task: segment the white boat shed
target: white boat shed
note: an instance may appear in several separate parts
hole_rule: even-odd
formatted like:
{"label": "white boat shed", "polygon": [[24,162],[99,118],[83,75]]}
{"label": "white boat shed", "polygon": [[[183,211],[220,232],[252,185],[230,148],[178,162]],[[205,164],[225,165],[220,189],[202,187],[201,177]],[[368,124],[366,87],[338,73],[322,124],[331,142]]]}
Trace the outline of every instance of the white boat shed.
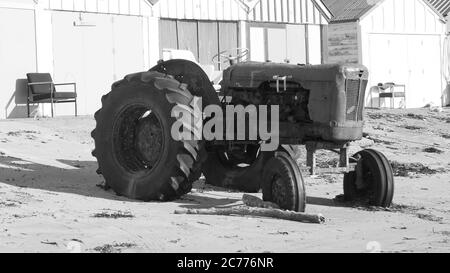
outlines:
{"label": "white boat shed", "polygon": [[[326,26],[332,15],[320,0],[0,0],[0,114],[0,118],[20,118],[26,116],[26,74],[32,72],[51,73],[55,82],[76,82],[78,86],[79,115],[92,115],[100,106],[101,96],[108,92],[112,83],[127,74],[148,69],[160,59],[164,48],[185,49],[192,51],[199,63],[210,66],[212,56],[223,50],[239,47],[250,48],[252,60],[299,63],[321,63],[327,60]],[[73,115],[73,107],[62,104],[56,106],[56,115]],[[48,116],[50,106],[41,104],[37,109]]]}
{"label": "white boat shed", "polygon": [[[399,85],[406,85],[406,108],[413,108],[423,107],[430,104],[436,106],[447,105],[449,101],[449,95],[445,78],[445,66],[443,65],[449,57],[444,50],[446,35],[446,20],[442,13],[437,9],[437,4],[449,1],[417,0],[322,0],[333,14],[328,31],[329,62],[347,62],[360,63],[368,67],[370,72],[369,87],[382,83],[392,82]],[[378,105],[378,97],[367,94],[367,106]],[[395,107],[400,107],[404,102],[398,100]]]}

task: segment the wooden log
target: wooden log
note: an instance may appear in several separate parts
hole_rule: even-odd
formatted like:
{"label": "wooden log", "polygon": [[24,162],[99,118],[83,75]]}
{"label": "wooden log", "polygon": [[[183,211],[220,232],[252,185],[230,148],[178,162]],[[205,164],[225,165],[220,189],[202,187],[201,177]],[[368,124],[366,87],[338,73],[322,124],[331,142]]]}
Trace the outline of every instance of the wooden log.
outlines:
{"label": "wooden log", "polygon": [[280,208],[277,204],[270,202],[265,202],[259,198],[251,195],[245,194],[244,193],[242,200],[245,205],[249,207],[261,208],[272,209],[280,209]]}
{"label": "wooden log", "polygon": [[208,215],[229,216],[233,216],[262,217],[279,219],[284,220],[300,222],[305,223],[310,223],[321,224],[325,222],[325,218],[320,214],[315,215],[311,214],[301,213],[290,211],[285,211],[277,209],[256,208],[246,207],[235,207],[231,208],[220,208],[202,209],[198,209],[176,210],[174,214],[201,215]]}

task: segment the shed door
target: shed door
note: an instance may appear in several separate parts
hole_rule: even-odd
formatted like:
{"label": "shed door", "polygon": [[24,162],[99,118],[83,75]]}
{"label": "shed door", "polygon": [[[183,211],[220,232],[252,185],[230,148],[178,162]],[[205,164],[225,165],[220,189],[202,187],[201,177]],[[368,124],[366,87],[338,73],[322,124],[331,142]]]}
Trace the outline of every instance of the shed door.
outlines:
{"label": "shed door", "polygon": [[[397,84],[402,84],[406,85],[406,102],[408,108],[413,108],[422,107],[430,103],[437,105],[441,105],[441,95],[442,91],[440,65],[440,40],[438,36],[426,35],[398,35],[376,34],[370,34],[369,39],[371,60],[370,58],[369,71],[371,72],[370,81],[371,87],[380,83],[393,82]],[[400,106],[400,100],[396,102],[396,106]],[[374,105],[379,105],[377,100]]]}
{"label": "shed door", "polygon": [[256,27],[250,27],[250,33],[249,37],[250,41],[250,57],[252,61],[260,62],[264,62],[267,60],[265,50],[265,38],[264,34],[265,30],[264,28]]}
{"label": "shed door", "polygon": [[179,21],[178,24],[177,28],[178,32],[178,49],[191,51],[193,53],[197,60],[199,59],[198,54],[199,54],[198,49],[198,41],[197,22],[193,21]]}
{"label": "shed door", "polygon": [[[219,46],[219,42],[217,38],[218,36],[218,28],[216,24],[209,22],[198,22],[198,38],[200,42],[199,45],[199,62],[202,64],[208,64],[212,62],[213,57],[217,54]],[[215,65],[215,68],[218,69],[218,65]]]}
{"label": "shed door", "polygon": [[[234,22],[206,21],[160,19],[160,39],[161,59],[163,49],[174,49],[187,50],[191,51],[198,62],[203,65],[212,65],[212,57],[222,51],[239,47],[238,23]],[[222,69],[227,68],[224,65]],[[216,69],[219,67],[216,64]]]}
{"label": "shed door", "polygon": [[[219,52],[225,51],[227,50],[231,50],[239,47],[238,36],[238,30],[237,23],[227,22],[220,22],[218,23],[219,27]],[[222,70],[228,68],[230,64],[224,63],[221,67]]]}
{"label": "shed door", "polygon": [[421,107],[432,102],[436,106],[441,106],[442,84],[441,75],[440,40],[438,36],[410,36],[408,39],[409,68],[410,66],[409,79],[410,91],[409,96],[411,101],[412,107]]}
{"label": "shed door", "polygon": [[278,63],[282,63],[287,60],[286,33],[286,29],[278,28],[268,28],[267,31],[267,49],[268,59],[272,62]]}
{"label": "shed door", "polygon": [[178,47],[177,25],[177,22],[174,20],[159,20],[160,36],[160,56],[162,59],[162,50],[165,48],[173,49],[177,49]]}
{"label": "shed door", "polygon": [[304,25],[286,25],[287,37],[287,58],[291,64],[303,64],[307,63],[306,36],[306,29]]}
{"label": "shed door", "polygon": [[[55,12],[52,15],[53,27],[54,75],[55,82],[76,82],[78,89],[79,112],[86,115],[95,113],[101,107],[101,97],[110,91],[111,84],[126,75],[144,70],[144,59],[142,22],[140,17],[127,17],[97,14],[82,14],[82,22],[80,22],[80,14],[68,12]],[[71,105],[62,104],[57,106],[57,115],[68,115],[74,113]]]}

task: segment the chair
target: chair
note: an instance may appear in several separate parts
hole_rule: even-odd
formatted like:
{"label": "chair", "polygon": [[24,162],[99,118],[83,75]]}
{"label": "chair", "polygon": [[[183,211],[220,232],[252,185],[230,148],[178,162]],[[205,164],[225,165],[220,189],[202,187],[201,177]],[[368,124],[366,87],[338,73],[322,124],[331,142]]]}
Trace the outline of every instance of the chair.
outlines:
{"label": "chair", "polygon": [[[76,83],[61,83],[57,84],[53,83],[53,79],[49,73],[27,73],[28,85],[27,108],[27,114],[30,118],[30,104],[43,103],[51,103],[51,112],[53,118],[54,116],[54,104],[59,103],[75,103],[75,116],[77,116],[77,90]],[[73,86],[73,92],[57,92],[56,87],[60,86]]]}
{"label": "chair", "polygon": [[[391,100],[390,102],[390,106],[393,110],[395,107],[395,99],[398,98],[403,98],[404,100],[403,105],[404,103],[404,108],[406,108],[406,86],[404,85],[400,85],[393,83],[384,83],[386,84],[379,83],[376,87],[372,88],[370,92],[373,93],[375,89],[379,90],[378,91],[379,96],[378,105],[378,109],[382,108],[381,107],[381,100],[389,98]],[[396,89],[402,89],[402,91],[396,91]],[[371,104],[371,105],[373,109],[373,98]],[[371,96],[373,97],[373,94]]]}

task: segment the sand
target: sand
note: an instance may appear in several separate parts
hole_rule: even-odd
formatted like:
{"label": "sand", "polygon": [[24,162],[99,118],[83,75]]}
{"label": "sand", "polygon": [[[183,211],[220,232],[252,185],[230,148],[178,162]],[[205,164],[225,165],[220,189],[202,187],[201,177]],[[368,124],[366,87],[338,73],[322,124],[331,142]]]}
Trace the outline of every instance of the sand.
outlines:
{"label": "sand", "polygon": [[[441,113],[423,109],[414,110],[368,111],[366,130],[367,141],[375,142],[374,148],[381,150],[394,162],[397,170],[395,204],[391,210],[353,207],[334,198],[342,193],[342,176],[330,176],[323,178],[306,177],[308,201],[307,213],[322,213],[328,221],[323,225],[307,224],[271,219],[242,217],[174,215],[176,209],[224,207],[240,204],[243,193],[208,187],[201,181],[197,182],[192,193],[173,203],[143,203],[116,196],[113,191],[105,191],[96,185],[102,185],[103,178],[96,174],[97,164],[91,154],[93,143],[89,132],[96,126],[93,117],[59,117],[54,119],[0,120],[0,252],[220,252],[372,252],[449,252],[450,246],[450,108]],[[322,153],[322,165],[332,164],[329,153]]]}

